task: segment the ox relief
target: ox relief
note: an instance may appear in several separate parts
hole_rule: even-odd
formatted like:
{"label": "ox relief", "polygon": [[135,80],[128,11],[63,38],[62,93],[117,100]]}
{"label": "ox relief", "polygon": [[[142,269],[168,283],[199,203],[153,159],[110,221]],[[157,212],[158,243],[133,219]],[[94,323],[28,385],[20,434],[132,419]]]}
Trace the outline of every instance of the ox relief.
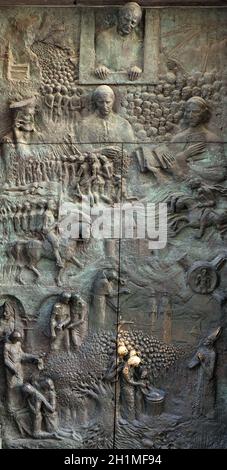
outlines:
{"label": "ox relief", "polygon": [[47,8],[38,7],[1,9],[1,27],[2,35],[0,69],[1,92],[0,219],[0,424],[3,447],[8,448],[191,448],[225,448],[227,436],[226,423],[226,380],[224,368],[226,361],[226,266],[227,252],[226,113],[224,106],[226,91],[226,8],[167,8],[143,8],[134,1],[123,6],[102,8]]}

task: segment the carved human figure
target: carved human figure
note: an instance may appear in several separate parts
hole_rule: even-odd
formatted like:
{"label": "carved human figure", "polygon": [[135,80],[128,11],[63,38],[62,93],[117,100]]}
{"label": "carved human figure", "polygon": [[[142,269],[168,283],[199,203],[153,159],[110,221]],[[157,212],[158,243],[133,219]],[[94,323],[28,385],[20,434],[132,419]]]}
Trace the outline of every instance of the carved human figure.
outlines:
{"label": "carved human figure", "polygon": [[115,349],[110,358],[109,363],[105,372],[104,376],[104,380],[115,384],[115,394],[116,414],[116,418],[119,419],[120,417],[120,399],[121,391],[120,380],[121,374],[126,362],[126,358],[127,358],[129,353],[127,348],[123,342],[117,344],[117,355]]}
{"label": "carved human figure", "polygon": [[46,162],[40,162],[40,169],[42,176],[42,180],[46,182],[49,182],[49,178],[47,172],[46,166]]}
{"label": "carved human figure", "polygon": [[115,98],[113,90],[108,85],[100,85],[93,93],[92,98],[95,110],[92,114],[83,119],[79,122],[76,130],[77,134],[77,140],[82,143],[103,143],[108,142],[112,143],[125,142],[129,143],[134,141],[134,136],[132,128],[128,121],[114,112],[113,109]]}
{"label": "carved human figure", "polygon": [[49,86],[46,86],[45,89],[45,95],[44,102],[48,109],[48,114],[49,120],[53,120],[53,112],[54,100],[53,87]]}
{"label": "carved human figure", "polygon": [[65,429],[59,429],[59,424],[57,408],[57,401],[54,383],[51,378],[45,378],[33,384],[27,383],[23,384],[23,392],[27,399],[28,406],[31,413],[32,423],[32,434],[35,439],[61,439],[62,437],[69,438],[77,438],[76,434],[73,431]]}
{"label": "carved human figure", "polygon": [[36,228],[37,231],[42,231],[43,229],[43,223],[45,212],[45,202],[43,201],[38,201],[37,203],[34,220],[34,229]]}
{"label": "carved human figure", "polygon": [[24,380],[24,376],[23,363],[30,362],[35,363],[40,370],[43,368],[43,360],[37,355],[24,352],[21,345],[22,341],[22,334],[18,331],[13,331],[10,335],[4,346],[4,363],[6,370],[7,394],[8,401],[8,405],[9,409],[17,408],[20,404],[20,390]]}
{"label": "carved human figure", "polygon": [[185,130],[176,134],[173,138],[172,143],[176,145],[171,147],[175,153],[176,162],[173,167],[173,172],[183,177],[189,172],[194,176],[198,176],[205,180],[216,182],[224,180],[226,172],[224,162],[224,158],[222,154],[222,149],[220,145],[220,137],[208,129],[207,125],[211,116],[211,111],[209,106],[205,100],[198,96],[194,96],[187,101],[185,107],[183,119],[184,119]]}
{"label": "carved human figure", "polygon": [[111,73],[118,72],[127,72],[129,80],[137,80],[142,72],[142,34],[138,27],[142,17],[142,11],[140,6],[134,2],[129,2],[119,9],[117,20],[117,24],[108,29],[97,32],[96,37],[96,64],[95,75],[101,80],[107,79]]}
{"label": "carved human figure", "polygon": [[106,156],[101,154],[100,156],[99,154],[99,159],[102,165],[102,169],[101,174],[103,175],[104,179],[104,188],[103,192],[105,192],[105,200],[108,202],[112,201],[111,200],[111,192],[112,180],[114,173],[113,162]]}
{"label": "carved human figure", "polygon": [[6,301],[1,308],[0,325],[0,340],[3,339],[7,339],[14,330],[15,326],[15,312],[10,302]]}
{"label": "carved human figure", "polygon": [[194,96],[187,101],[185,105],[184,118],[184,125],[185,129],[174,136],[169,147],[162,144],[151,151],[144,148],[141,152],[137,152],[137,155],[141,171],[151,171],[160,183],[164,181],[167,175],[175,176],[180,179],[185,179],[189,174],[192,178],[198,176],[203,180],[218,182],[225,179],[226,170],[222,148],[220,144],[220,138],[206,127],[211,115],[210,108],[204,99],[198,96]]}
{"label": "carved human figure", "polygon": [[105,324],[106,316],[106,303],[108,298],[116,294],[114,287],[114,281],[117,282],[118,278],[118,273],[114,270],[104,270],[100,273],[99,273],[94,282],[92,288],[92,295],[94,314],[95,319],[102,324]]}
{"label": "carved human figure", "polygon": [[198,377],[196,389],[195,391],[196,395],[195,400],[193,404],[193,410],[196,416],[212,416],[214,412],[215,398],[215,386],[214,373],[216,361],[216,353],[214,345],[220,335],[221,331],[221,327],[218,327],[207,337],[203,341],[192,359],[187,366],[191,369],[198,368]]}
{"label": "carved human figure", "polygon": [[[22,164],[24,158],[31,157],[33,147],[33,146],[38,140],[38,134],[35,128],[35,101],[33,97],[22,101],[15,102],[10,105],[10,109],[12,112],[12,116],[13,122],[11,131],[2,138],[2,156],[5,168],[5,177],[6,181],[12,184],[13,172],[13,166],[19,157],[22,159]],[[20,165],[19,168],[22,172],[21,179],[21,184],[26,184],[25,177],[24,165]]]}
{"label": "carved human figure", "polygon": [[16,211],[14,219],[14,225],[15,231],[18,235],[21,231],[22,227],[21,223],[22,221],[22,211],[23,205],[21,203],[17,203],[16,207]]}
{"label": "carved human figure", "polygon": [[[98,273],[93,283],[92,288],[92,297],[93,311],[94,319],[100,324],[104,325],[106,321],[106,310],[107,302],[115,311],[116,307],[110,302],[110,298],[111,298],[119,294],[125,293],[129,293],[129,290],[123,287],[119,291],[115,288],[115,284],[119,281],[119,277],[117,271],[114,269],[105,269]],[[120,278],[120,283],[124,286],[125,281]]]}
{"label": "carved human figure", "polygon": [[127,200],[128,198],[127,187],[127,183],[125,178],[121,175],[115,175],[115,201],[119,203],[120,202],[123,200]]}
{"label": "carved human figure", "polygon": [[77,349],[79,349],[84,340],[87,335],[88,331],[88,306],[86,302],[82,299],[80,295],[76,294],[72,294],[70,302],[70,322],[67,327],[69,331],[72,345]]}
{"label": "carved human figure", "polygon": [[62,115],[62,111],[61,106],[62,102],[61,85],[57,85],[55,88],[54,100],[53,107],[53,121],[56,122],[60,119]]}
{"label": "carved human figure", "polygon": [[[218,192],[218,190],[213,186],[207,184],[201,181],[201,179],[196,178],[189,180],[189,185],[192,191],[195,191],[196,195],[196,196],[199,200],[198,207],[213,207],[216,205],[215,196],[215,192],[219,193]],[[223,195],[227,194],[227,191],[222,186],[218,185],[216,185],[220,187],[220,191],[223,190]]]}
{"label": "carved human figure", "polygon": [[29,159],[26,166],[25,171],[25,177],[26,183],[31,183],[33,180],[32,167],[32,163],[31,159]]}
{"label": "carved human figure", "polygon": [[195,191],[196,195],[196,196],[199,200],[198,207],[214,207],[216,204],[216,199],[219,197],[227,197],[227,188],[226,188],[222,185],[218,184],[214,184],[214,185],[207,183],[203,182],[200,178],[191,178],[193,179],[189,180],[189,185],[192,191]]}
{"label": "carved human figure", "polygon": [[71,121],[75,121],[74,122],[78,119],[79,112],[81,111],[82,105],[82,99],[81,94],[83,93],[81,89],[73,88],[72,91],[72,96],[70,97],[69,106],[69,114]]}
{"label": "carved human figure", "polygon": [[212,282],[212,279],[207,269],[206,268],[202,268],[204,269],[201,269],[200,273],[198,273],[195,280],[195,284],[202,294],[205,294],[210,291],[209,290],[211,286]]}
{"label": "carved human figure", "polygon": [[97,176],[100,174],[101,170],[101,164],[99,160],[99,159],[95,153],[90,153],[88,159],[89,157],[89,164],[90,170],[91,182],[96,180]]}
{"label": "carved human figure", "polygon": [[11,203],[10,204],[7,200],[5,203],[5,207],[7,216],[5,220],[6,233],[8,236],[9,237],[12,232],[13,228],[13,223],[12,216],[13,216],[12,212],[12,208]]}
{"label": "carved human figure", "polygon": [[135,402],[135,389],[139,384],[139,382],[135,380],[135,369],[140,365],[141,359],[136,355],[131,355],[125,364],[122,370],[120,378],[120,399],[122,411],[120,415],[128,421],[133,421],[136,415]]}
{"label": "carved human figure", "polygon": [[150,381],[148,369],[144,366],[139,366],[136,371],[137,386],[135,391],[136,395],[135,402],[136,400],[136,417],[139,421],[143,414],[149,414],[149,403],[162,403],[165,397],[165,393],[164,391],[153,386]]}
{"label": "carved human figure", "polygon": [[64,348],[68,351],[70,348],[68,325],[70,324],[70,310],[69,303],[72,295],[66,292],[63,292],[60,297],[57,301],[53,306],[51,315],[50,320],[51,344],[51,350],[56,351]]}
{"label": "carved human figure", "polygon": [[44,214],[43,223],[43,232],[47,239],[50,243],[53,249],[54,254],[56,259],[57,266],[59,267],[63,267],[64,265],[60,255],[59,248],[58,224],[58,222],[57,222],[54,214],[56,210],[56,205],[54,201],[50,200],[47,205],[47,208]]}
{"label": "carved human figure", "polygon": [[30,221],[30,214],[31,206],[30,202],[25,202],[24,204],[22,216],[22,229],[24,232],[28,232],[29,231]]}
{"label": "carved human figure", "polygon": [[70,96],[68,94],[67,88],[64,86],[61,87],[62,98],[61,105],[63,113],[63,116],[66,122],[68,122],[69,118],[69,112]]}

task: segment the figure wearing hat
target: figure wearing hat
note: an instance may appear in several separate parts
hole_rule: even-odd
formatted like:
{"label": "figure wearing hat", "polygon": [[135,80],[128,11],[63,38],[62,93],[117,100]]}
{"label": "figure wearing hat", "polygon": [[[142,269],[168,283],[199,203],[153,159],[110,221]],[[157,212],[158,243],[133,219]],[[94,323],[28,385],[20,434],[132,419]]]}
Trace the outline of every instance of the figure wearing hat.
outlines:
{"label": "figure wearing hat", "polygon": [[215,343],[220,336],[222,328],[218,327],[210,333],[201,343],[198,349],[188,365],[189,369],[198,369],[198,379],[196,389],[195,388],[196,396],[193,405],[193,411],[196,416],[203,416],[212,417],[214,411],[215,399],[215,390],[214,373],[216,362],[216,358]]}
{"label": "figure wearing hat", "polygon": [[35,151],[31,144],[37,143],[39,139],[39,135],[35,129],[35,123],[34,119],[35,113],[35,98],[31,98],[20,101],[11,103],[9,107],[12,113],[13,122],[11,131],[2,138],[2,155],[5,168],[6,180],[12,183],[12,173],[14,161],[28,157],[31,157],[33,152]]}
{"label": "figure wearing hat", "polygon": [[125,418],[129,421],[133,421],[135,418],[135,387],[139,385],[137,381],[135,381],[134,377],[136,368],[139,367],[141,360],[140,358],[134,350],[131,350],[129,356],[129,357],[122,370],[120,381],[121,385],[121,389],[120,396],[121,406],[123,413],[121,411],[121,415],[125,414],[124,415],[124,419]]}

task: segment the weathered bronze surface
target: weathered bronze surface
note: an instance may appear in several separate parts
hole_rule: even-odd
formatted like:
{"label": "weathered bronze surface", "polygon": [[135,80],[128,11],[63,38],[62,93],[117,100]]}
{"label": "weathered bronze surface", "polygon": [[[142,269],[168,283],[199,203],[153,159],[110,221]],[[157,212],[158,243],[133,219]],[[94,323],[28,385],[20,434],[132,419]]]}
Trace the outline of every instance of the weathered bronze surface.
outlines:
{"label": "weathered bronze surface", "polygon": [[[227,164],[226,154],[227,8],[150,8],[150,2],[143,1],[140,5],[134,3],[104,7],[1,7],[0,106],[1,119],[0,200],[0,429],[3,447],[8,448],[210,448],[227,448],[226,308]],[[167,213],[167,240],[165,236],[165,213]]]}

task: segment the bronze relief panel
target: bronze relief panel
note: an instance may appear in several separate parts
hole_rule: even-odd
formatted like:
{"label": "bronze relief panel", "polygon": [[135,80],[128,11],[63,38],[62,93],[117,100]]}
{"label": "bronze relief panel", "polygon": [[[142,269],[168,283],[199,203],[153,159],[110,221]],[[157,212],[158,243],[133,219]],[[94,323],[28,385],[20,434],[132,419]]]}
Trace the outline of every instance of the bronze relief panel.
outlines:
{"label": "bronze relief panel", "polygon": [[91,448],[226,448],[226,349],[226,236],[227,226],[226,203],[226,15],[226,8],[144,8],[132,2],[122,7],[95,8],[29,7],[1,8],[1,50],[0,73],[1,86],[0,233],[0,418],[4,448]]}

